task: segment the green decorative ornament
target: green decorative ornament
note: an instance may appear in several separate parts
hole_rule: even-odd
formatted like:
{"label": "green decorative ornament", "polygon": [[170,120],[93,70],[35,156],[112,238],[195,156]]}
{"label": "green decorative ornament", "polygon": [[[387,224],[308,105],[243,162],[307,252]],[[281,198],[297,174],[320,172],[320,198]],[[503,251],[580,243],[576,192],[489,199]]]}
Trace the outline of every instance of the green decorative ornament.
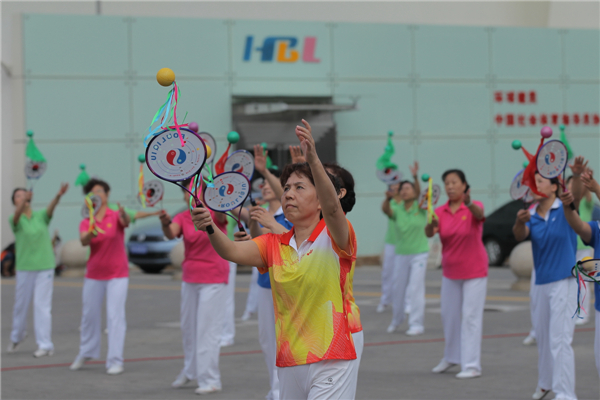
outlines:
{"label": "green decorative ornament", "polygon": [[262,142],[261,145],[261,147],[264,149],[262,150],[267,150],[268,148],[268,144],[266,142]]}
{"label": "green decorative ornament", "polygon": [[234,144],[238,142],[240,138],[238,133],[234,131],[228,132],[227,139],[229,143]]}
{"label": "green decorative ornament", "polygon": [[141,154],[138,156],[138,160],[140,163],[144,163],[146,161],[145,154]]}
{"label": "green decorative ornament", "polygon": [[518,140],[514,140],[511,145],[514,150],[518,150],[521,149],[522,145],[522,143]]}
{"label": "green decorative ornament", "polygon": [[86,169],[86,165],[84,164],[80,164],[81,173],[78,176],[75,182],[75,186],[85,186],[90,179],[90,178],[85,169]]}
{"label": "green decorative ornament", "polygon": [[430,178],[430,175],[428,174],[423,174],[421,178],[422,181],[424,182],[428,182]]}
{"label": "green decorative ornament", "polygon": [[529,164],[529,161],[525,161],[523,164],[523,168],[527,168]]}
{"label": "green decorative ornament", "polygon": [[34,132],[32,130],[28,130],[26,133],[27,136],[31,138],[32,136],[33,138]]}
{"label": "green decorative ornament", "polygon": [[388,131],[388,136],[391,136],[389,137],[393,136],[394,132],[393,134],[393,131]]}

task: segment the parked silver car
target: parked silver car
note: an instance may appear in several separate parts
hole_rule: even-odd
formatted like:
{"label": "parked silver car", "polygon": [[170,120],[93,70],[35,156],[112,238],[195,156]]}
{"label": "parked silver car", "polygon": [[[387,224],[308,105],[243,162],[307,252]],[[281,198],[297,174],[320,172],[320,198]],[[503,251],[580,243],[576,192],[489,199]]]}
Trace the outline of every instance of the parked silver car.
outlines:
{"label": "parked silver car", "polygon": [[178,242],[182,240],[181,238],[170,240],[164,236],[158,219],[156,219],[150,224],[141,225],[133,230],[129,237],[127,248],[129,261],[137,265],[146,273],[158,274],[170,263],[169,253]]}

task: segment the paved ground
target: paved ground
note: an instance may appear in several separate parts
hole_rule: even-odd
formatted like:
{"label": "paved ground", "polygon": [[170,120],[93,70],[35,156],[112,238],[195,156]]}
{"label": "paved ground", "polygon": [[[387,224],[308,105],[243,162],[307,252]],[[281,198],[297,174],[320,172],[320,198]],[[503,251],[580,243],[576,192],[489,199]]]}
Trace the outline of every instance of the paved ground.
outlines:
{"label": "paved ground", "polygon": [[[14,280],[2,280],[2,381],[1,394],[4,399],[187,399],[195,397],[193,384],[181,389],[171,389],[170,385],[182,367],[181,335],[179,329],[179,284],[168,275],[149,276],[132,271],[127,308],[128,331],[125,346],[125,373],[118,376],[106,376],[103,360],[87,366],[80,371],[72,372],[67,368],[78,352],[82,279],[56,278],[53,307],[53,338],[56,349],[55,356],[34,359],[31,354],[36,349],[30,314],[29,337],[17,353],[9,355],[4,352],[8,344],[14,295]],[[362,267],[357,270],[355,288],[365,331],[365,346],[359,377],[357,399],[530,399],[537,382],[537,349],[520,344],[530,328],[529,307],[527,293],[509,291],[513,276],[506,268],[491,269],[486,304],[482,358],[483,374],[481,378],[465,381],[456,379],[453,373],[438,375],[429,372],[442,358],[444,344],[439,310],[440,270],[427,271],[427,309],[424,335],[412,339],[400,332],[388,335],[385,331],[391,319],[391,312],[376,314],[380,285],[380,267]],[[223,392],[208,396],[212,399],[263,399],[268,390],[267,372],[257,339],[258,331],[256,319],[247,322],[237,321],[235,345],[222,349],[221,366]],[[573,345],[576,357],[577,392],[579,399],[600,399],[597,373],[593,355],[593,321],[577,330]],[[244,309],[250,275],[241,273],[237,278],[236,315],[240,317]],[[102,355],[106,354],[105,340]]]}

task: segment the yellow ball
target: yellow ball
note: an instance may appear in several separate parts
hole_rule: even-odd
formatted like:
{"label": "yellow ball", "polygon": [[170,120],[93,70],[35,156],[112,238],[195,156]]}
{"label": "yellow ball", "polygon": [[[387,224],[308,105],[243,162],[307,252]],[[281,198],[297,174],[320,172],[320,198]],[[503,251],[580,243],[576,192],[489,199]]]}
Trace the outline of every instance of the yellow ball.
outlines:
{"label": "yellow ball", "polygon": [[169,68],[163,68],[158,71],[158,72],[156,76],[157,82],[162,86],[168,86],[172,85],[175,80],[175,75],[173,71]]}
{"label": "yellow ball", "polygon": [[587,256],[585,257],[584,257],[580,260],[583,261],[590,260],[593,258],[588,256]]}
{"label": "yellow ball", "polygon": [[207,158],[210,158],[212,154],[212,150],[210,146],[206,145],[206,150]]}

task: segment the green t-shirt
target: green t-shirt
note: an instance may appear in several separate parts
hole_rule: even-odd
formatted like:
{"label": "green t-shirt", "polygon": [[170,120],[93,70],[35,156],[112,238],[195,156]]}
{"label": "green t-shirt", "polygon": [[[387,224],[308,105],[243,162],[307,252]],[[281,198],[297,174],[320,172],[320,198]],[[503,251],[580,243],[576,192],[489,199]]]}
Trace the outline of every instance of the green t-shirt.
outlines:
{"label": "green t-shirt", "polygon": [[404,206],[404,201],[400,202],[394,210],[394,218],[397,231],[396,254],[403,255],[410,255],[428,252],[429,250],[428,241],[424,231],[427,221],[427,211],[418,207],[418,201],[415,200],[407,211]]}
{"label": "green t-shirt", "polygon": [[230,240],[234,241],[235,240],[234,235],[237,225],[236,221],[232,218],[228,217],[227,220],[227,234]]}
{"label": "green t-shirt", "polygon": [[53,251],[51,239],[48,230],[50,220],[45,209],[32,212],[31,219],[24,214],[21,215],[16,226],[13,223],[13,214],[9,218],[9,223],[15,236],[16,270],[21,271],[38,271],[51,269],[55,269],[55,256]]}
{"label": "green t-shirt", "polygon": [[[581,220],[585,222],[588,222],[592,220],[592,214],[594,206],[593,201],[587,201],[585,197],[581,199],[579,207],[579,212]],[[591,249],[591,247],[584,245],[580,236],[578,234],[577,239],[577,250],[587,249]]]}
{"label": "green t-shirt", "polygon": [[[138,210],[131,209],[124,207],[125,212],[129,215],[131,224],[132,223],[134,223],[136,219],[135,218],[137,211]],[[109,203],[108,206],[108,208],[114,211],[118,211],[120,209],[119,208],[118,204],[114,203]]]}
{"label": "green t-shirt", "polygon": [[[385,237],[385,243],[388,244],[396,245],[398,236],[397,229],[396,225],[393,219],[388,217],[388,224],[387,231]],[[395,199],[390,199],[390,207],[394,215],[395,213],[395,209],[399,206]]]}

